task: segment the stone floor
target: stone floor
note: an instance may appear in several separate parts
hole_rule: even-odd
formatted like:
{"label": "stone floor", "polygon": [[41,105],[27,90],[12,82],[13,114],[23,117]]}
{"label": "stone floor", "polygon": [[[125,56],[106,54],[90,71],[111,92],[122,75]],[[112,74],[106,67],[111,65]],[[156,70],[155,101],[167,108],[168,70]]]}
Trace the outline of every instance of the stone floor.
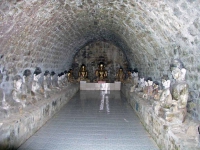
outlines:
{"label": "stone floor", "polygon": [[145,130],[137,117],[131,107],[123,96],[119,91],[80,91],[73,97],[67,105],[66,105],[51,119],[36,133],[23,144],[21,146],[18,150],[159,150],[155,143],[150,136]]}

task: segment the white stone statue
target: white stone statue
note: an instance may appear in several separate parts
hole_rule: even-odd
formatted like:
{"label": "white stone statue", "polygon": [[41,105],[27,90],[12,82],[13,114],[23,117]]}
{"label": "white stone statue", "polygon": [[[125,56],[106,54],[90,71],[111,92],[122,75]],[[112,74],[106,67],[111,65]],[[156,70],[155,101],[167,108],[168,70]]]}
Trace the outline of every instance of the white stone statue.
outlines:
{"label": "white stone statue", "polygon": [[57,90],[55,91],[61,90],[58,86],[58,80],[55,72],[53,70],[50,75],[51,83],[50,89],[53,90]]}
{"label": "white stone statue", "polygon": [[39,80],[41,77],[42,73],[40,68],[36,68],[36,69],[33,76],[32,86],[32,90],[31,91],[33,96],[35,96],[36,100],[37,100],[44,96],[44,89],[41,84],[40,82],[39,84]]}
{"label": "white stone statue", "polygon": [[32,89],[31,84],[32,86],[31,72],[29,69],[26,69],[23,74],[22,81],[22,93],[25,95],[30,95],[31,93],[31,87]]}
{"label": "white stone statue", "polygon": [[135,86],[136,88],[138,85],[138,79],[139,81],[138,73],[139,72],[135,71],[133,73],[133,83]]}
{"label": "white stone statue", "polygon": [[[138,80],[139,80],[137,68],[136,70],[135,68],[131,74],[133,82],[133,86],[131,88],[130,92],[132,92],[136,90],[136,88],[139,88],[138,85]],[[138,90],[139,89],[137,89],[137,90]]]}
{"label": "white stone statue", "polygon": [[64,83],[63,76],[64,78],[64,73],[60,73],[59,75],[58,73],[58,87],[63,88],[64,87]]}
{"label": "white stone statue", "polygon": [[143,93],[143,98],[147,99],[148,98],[152,98],[153,94],[153,83],[152,78],[149,77],[147,80],[146,82],[145,80],[145,86],[143,91],[144,95]]}
{"label": "white stone statue", "polygon": [[135,91],[139,92],[143,92],[145,85],[145,79],[144,78],[140,78],[139,81],[138,86],[139,87],[135,88]]}
{"label": "white stone statue", "polygon": [[3,95],[1,96],[3,96],[2,99],[2,108],[5,109],[9,109],[10,108],[10,104],[6,101],[5,95],[5,91],[4,93],[3,89],[1,89]]}
{"label": "white stone statue", "polygon": [[46,71],[45,71],[44,75],[44,79],[43,83],[44,87],[44,91],[51,91],[50,87],[49,89],[51,83],[50,78],[50,74],[48,70]]}
{"label": "white stone statue", "polygon": [[163,90],[162,90],[159,101],[155,101],[153,105],[153,109],[156,115],[163,117],[166,120],[170,119],[168,118],[166,113],[169,112],[172,104],[172,98],[170,90],[170,85],[171,81],[169,80],[168,76],[163,76],[162,79]]}
{"label": "white stone statue", "polygon": [[21,89],[22,83],[22,79],[18,74],[16,77],[15,75],[14,82],[14,88],[12,92],[12,96],[14,101],[18,103],[21,103],[23,107],[25,107],[26,99],[26,95],[25,97],[22,93],[22,87]]}
{"label": "white stone statue", "polygon": [[67,86],[69,82],[68,81],[68,71],[66,70],[64,71],[64,75],[63,79],[66,86]]}
{"label": "white stone statue", "polygon": [[160,92],[161,92],[159,89],[159,83],[156,81],[154,81],[153,84],[153,98],[154,100],[158,100],[160,96]]}
{"label": "white stone statue", "polygon": [[176,82],[172,86],[172,94],[173,104],[170,112],[169,113],[170,116],[173,116],[171,120],[174,122],[180,123],[184,122],[187,112],[187,107],[186,109],[188,98],[189,93],[188,88],[189,88],[188,85],[185,80],[186,70],[184,67],[183,63],[178,59],[174,59],[170,67],[171,71],[172,71],[172,75]]}

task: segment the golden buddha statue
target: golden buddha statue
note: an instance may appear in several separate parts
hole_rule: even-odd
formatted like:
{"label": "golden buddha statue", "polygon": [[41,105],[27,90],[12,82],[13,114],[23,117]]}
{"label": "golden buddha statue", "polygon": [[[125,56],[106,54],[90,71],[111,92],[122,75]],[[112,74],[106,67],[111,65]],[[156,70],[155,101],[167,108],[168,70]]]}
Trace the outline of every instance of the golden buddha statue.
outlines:
{"label": "golden buddha statue", "polygon": [[86,69],[86,66],[83,64],[82,64],[80,69],[79,72],[79,76],[78,81],[89,81],[88,77],[88,73]]}
{"label": "golden buddha statue", "polygon": [[124,81],[125,75],[122,68],[120,68],[116,76],[117,76],[116,80],[122,82]]}
{"label": "golden buddha statue", "polygon": [[105,65],[102,63],[99,64],[99,68],[100,69],[96,70],[95,74],[97,79],[97,81],[106,81],[107,80],[107,76],[108,74],[106,69],[105,71]]}

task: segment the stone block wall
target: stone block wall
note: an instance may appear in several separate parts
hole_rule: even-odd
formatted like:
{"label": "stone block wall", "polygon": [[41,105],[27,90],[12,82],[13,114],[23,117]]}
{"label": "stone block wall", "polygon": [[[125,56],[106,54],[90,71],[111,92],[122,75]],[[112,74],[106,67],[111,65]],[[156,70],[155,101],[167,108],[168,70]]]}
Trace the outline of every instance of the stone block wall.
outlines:
{"label": "stone block wall", "polygon": [[72,84],[74,85],[70,85],[61,91],[59,91],[50,98],[39,101],[33,105],[27,106],[21,113],[17,114],[12,114],[9,118],[3,119],[0,122],[0,150],[12,149],[16,149],[23,143],[31,136],[40,128],[57,112],[62,108],[62,106],[66,104],[79,89],[79,84]]}

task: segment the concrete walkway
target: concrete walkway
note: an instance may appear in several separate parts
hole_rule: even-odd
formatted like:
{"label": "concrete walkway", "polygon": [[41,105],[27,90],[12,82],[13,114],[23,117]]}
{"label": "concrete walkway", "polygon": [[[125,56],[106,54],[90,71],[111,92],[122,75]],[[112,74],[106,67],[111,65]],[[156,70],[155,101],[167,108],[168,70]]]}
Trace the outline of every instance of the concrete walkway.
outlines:
{"label": "concrete walkway", "polygon": [[67,105],[66,105],[51,119],[36,133],[23,144],[18,150],[159,150],[159,149],[144,128],[135,114],[133,110],[121,93],[118,91],[80,91],[73,97]]}

